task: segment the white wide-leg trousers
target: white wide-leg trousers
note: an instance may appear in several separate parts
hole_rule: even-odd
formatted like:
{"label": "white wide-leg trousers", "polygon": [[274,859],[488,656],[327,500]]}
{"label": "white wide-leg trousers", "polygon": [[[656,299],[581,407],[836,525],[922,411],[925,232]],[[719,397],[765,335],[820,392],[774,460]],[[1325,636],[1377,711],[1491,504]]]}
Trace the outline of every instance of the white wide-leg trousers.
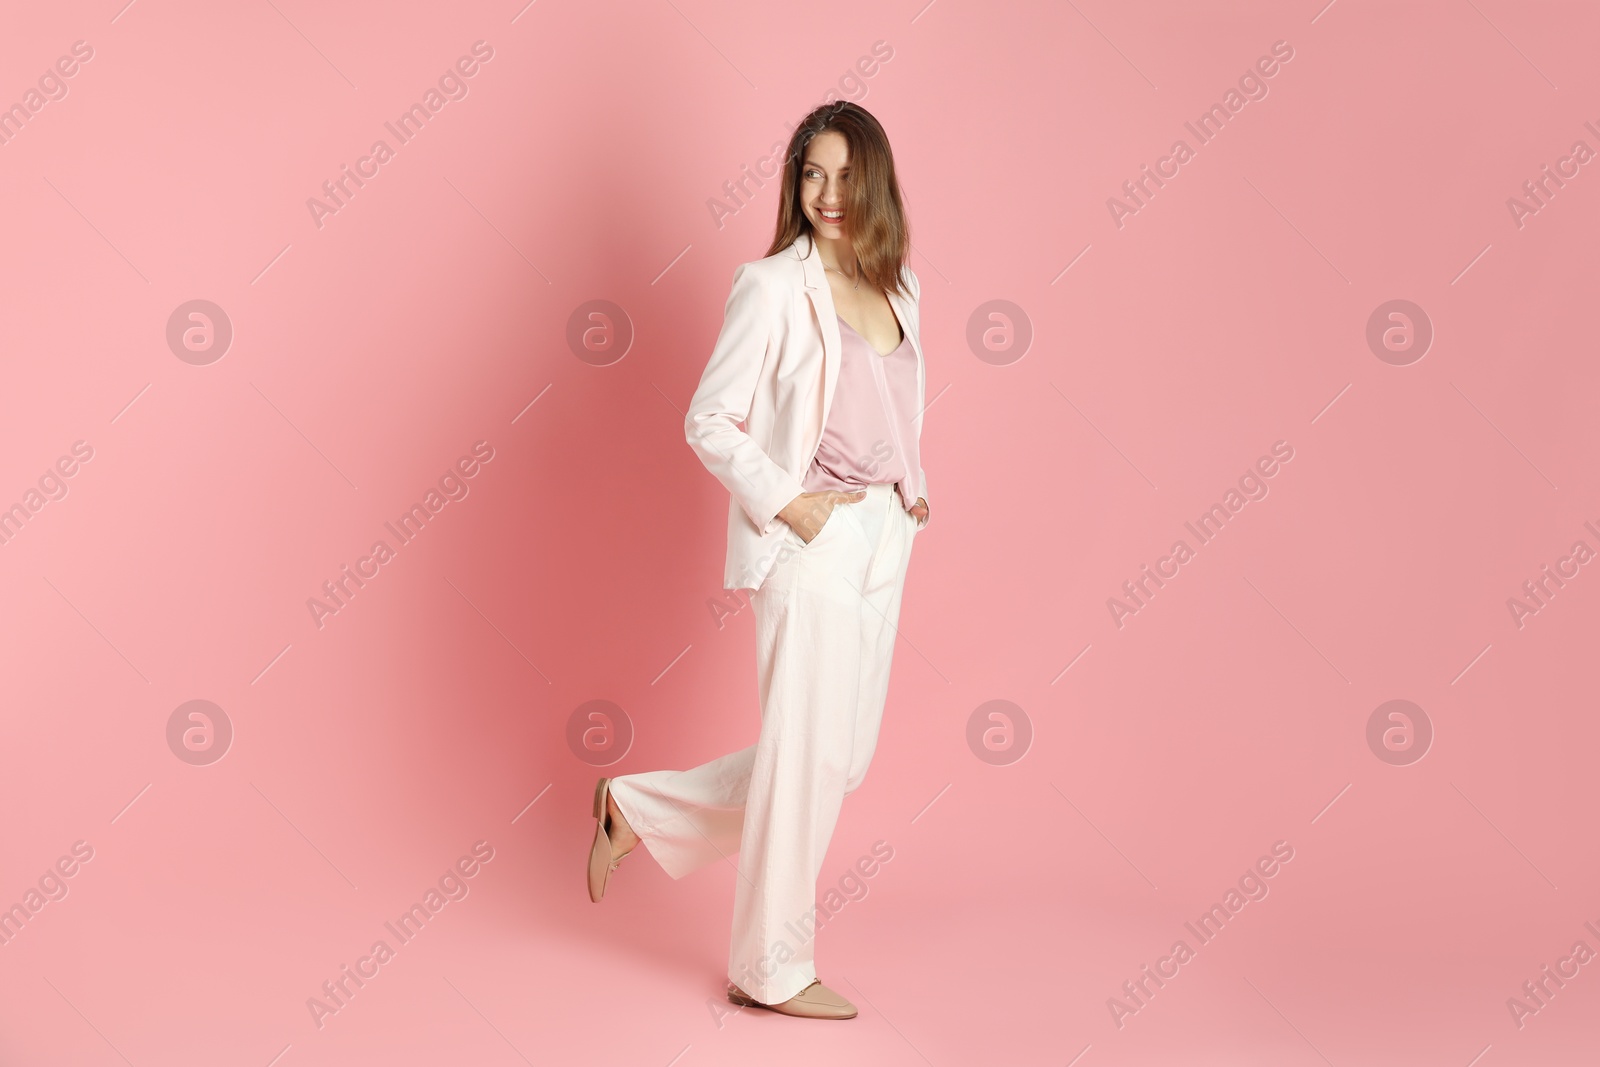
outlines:
{"label": "white wide-leg trousers", "polygon": [[861,784],[876,746],[888,686],[902,591],[917,523],[888,484],[873,484],[860,502],[839,504],[809,544],[791,530],[773,569],[753,597],[762,724],[756,744],[685,771],[665,770],[614,777],[610,789],[620,810],[661,867],[674,878],[739,853],[728,977],[754,999],[771,1004],[789,999],[817,978],[814,953],[816,885],[844,796]]}

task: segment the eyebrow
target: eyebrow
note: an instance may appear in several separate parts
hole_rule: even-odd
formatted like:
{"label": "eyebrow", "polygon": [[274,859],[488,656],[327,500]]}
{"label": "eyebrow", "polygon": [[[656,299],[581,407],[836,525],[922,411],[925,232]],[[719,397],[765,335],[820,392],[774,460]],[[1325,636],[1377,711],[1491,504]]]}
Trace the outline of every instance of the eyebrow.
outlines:
{"label": "eyebrow", "polygon": [[[803,162],[803,168],[814,168],[820,170],[827,170],[823,166],[808,158]],[[849,165],[845,164],[838,169],[842,172],[850,169]]]}

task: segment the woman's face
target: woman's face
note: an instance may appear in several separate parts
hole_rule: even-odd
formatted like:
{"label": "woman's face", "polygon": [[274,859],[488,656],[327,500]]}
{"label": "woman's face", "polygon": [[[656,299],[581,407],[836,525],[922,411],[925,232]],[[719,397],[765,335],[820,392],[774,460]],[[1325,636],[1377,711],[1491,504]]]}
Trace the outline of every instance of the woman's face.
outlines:
{"label": "woman's face", "polygon": [[807,148],[801,172],[800,201],[804,214],[820,237],[838,239],[846,235],[850,220],[844,216],[845,190],[849,175],[848,142],[842,134],[828,129],[813,138]]}

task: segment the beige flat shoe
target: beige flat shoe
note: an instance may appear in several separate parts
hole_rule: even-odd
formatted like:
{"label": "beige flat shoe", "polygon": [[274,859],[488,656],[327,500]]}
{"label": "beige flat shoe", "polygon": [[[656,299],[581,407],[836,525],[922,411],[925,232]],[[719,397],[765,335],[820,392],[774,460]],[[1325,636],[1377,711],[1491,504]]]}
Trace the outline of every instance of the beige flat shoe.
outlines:
{"label": "beige flat shoe", "polygon": [[755,1000],[741,990],[737,985],[730,983],[727,992],[728,1001],[738,1005],[763,1008],[777,1013],[796,1017],[820,1019],[848,1019],[857,1017],[857,1009],[850,1001],[817,980],[786,1001],[776,1004],[766,1004]]}
{"label": "beige flat shoe", "polygon": [[588,889],[591,901],[598,903],[602,900],[612,871],[616,870],[626,852],[615,861],[611,860],[612,846],[609,834],[611,821],[607,812],[610,778],[602,777],[597,782],[593,810],[597,825],[587,864],[587,875]]}

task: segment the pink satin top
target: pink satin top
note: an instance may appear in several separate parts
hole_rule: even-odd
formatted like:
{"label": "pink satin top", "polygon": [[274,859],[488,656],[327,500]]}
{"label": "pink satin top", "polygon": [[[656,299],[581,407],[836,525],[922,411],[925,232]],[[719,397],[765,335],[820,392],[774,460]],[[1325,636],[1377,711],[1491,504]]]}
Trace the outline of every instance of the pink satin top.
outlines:
{"label": "pink satin top", "polygon": [[907,511],[917,504],[917,487],[909,484],[912,471],[918,470],[918,439],[914,422],[917,412],[917,366],[915,350],[906,336],[888,355],[882,355],[840,316],[841,362],[835,392],[818,450],[800,483],[807,492],[834,490],[852,492],[872,483],[894,483]]}

